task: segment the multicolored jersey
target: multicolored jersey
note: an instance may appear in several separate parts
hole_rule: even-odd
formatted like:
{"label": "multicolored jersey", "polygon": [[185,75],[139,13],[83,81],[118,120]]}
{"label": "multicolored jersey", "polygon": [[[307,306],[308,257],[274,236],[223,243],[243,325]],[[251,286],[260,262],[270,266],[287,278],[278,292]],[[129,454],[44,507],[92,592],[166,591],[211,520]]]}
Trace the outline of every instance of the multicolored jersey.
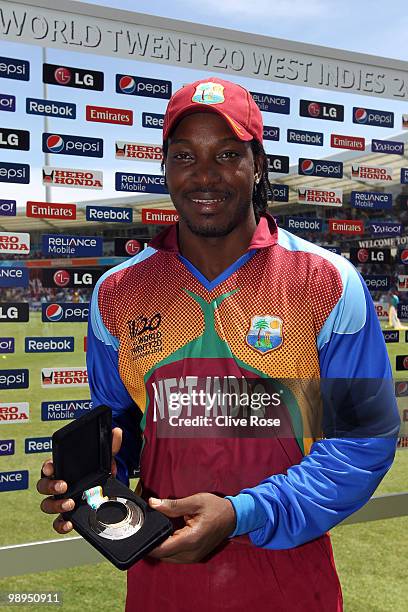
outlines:
{"label": "multicolored jersey", "polygon": [[[204,491],[229,496],[238,517],[234,536],[247,534],[254,545],[277,550],[295,547],[318,537],[364,504],[371,496],[393,461],[399,420],[391,383],[391,370],[384,341],[371,298],[359,274],[347,260],[278,228],[270,215],[261,216],[247,252],[213,281],[209,281],[178,251],[177,226],[171,226],[154,239],[145,250],[104,274],[94,290],[89,323],[87,363],[93,405],[106,404],[112,408],[115,423],[124,429],[124,443],[118,457],[119,477],[126,481],[128,467],[140,450],[139,439],[143,441],[140,466],[144,497],[178,498]],[[210,435],[189,436],[169,433],[170,418],[188,416],[173,399],[185,394],[190,398],[200,388],[221,390],[225,380],[239,381],[260,378],[279,381],[284,390],[281,416],[294,435],[238,436],[229,433]],[[337,381],[320,392],[321,401],[312,402],[303,385],[294,385],[289,381],[323,381]],[[361,435],[351,435],[346,423],[371,419],[375,413],[373,429],[356,428]],[[351,379],[375,379],[375,390],[362,384],[355,390],[348,385]],[[223,405],[212,405],[206,415],[223,414]]]}

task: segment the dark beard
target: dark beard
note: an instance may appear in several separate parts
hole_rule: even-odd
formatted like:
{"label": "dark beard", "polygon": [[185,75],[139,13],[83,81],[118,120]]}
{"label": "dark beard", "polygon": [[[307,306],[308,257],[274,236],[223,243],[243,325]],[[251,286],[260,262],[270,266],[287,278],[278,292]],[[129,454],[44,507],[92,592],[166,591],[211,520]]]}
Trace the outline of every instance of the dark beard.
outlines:
{"label": "dark beard", "polygon": [[234,230],[236,226],[240,224],[247,216],[252,203],[248,204],[241,204],[240,208],[236,211],[236,215],[231,218],[228,223],[222,226],[207,225],[201,226],[196,225],[190,222],[189,218],[182,217],[183,220],[192,233],[198,236],[205,237],[214,238],[226,236]]}

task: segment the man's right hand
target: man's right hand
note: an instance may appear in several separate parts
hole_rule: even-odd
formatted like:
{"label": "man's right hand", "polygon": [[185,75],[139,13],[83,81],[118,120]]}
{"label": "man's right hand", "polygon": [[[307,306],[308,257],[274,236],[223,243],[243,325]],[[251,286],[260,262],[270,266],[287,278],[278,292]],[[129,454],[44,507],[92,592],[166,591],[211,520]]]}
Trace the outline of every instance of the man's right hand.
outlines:
{"label": "man's right hand", "polygon": [[[61,499],[56,499],[54,495],[64,494],[67,490],[67,482],[54,479],[54,468],[52,460],[48,459],[42,464],[42,477],[37,483],[37,489],[39,493],[49,496],[41,501],[40,508],[45,514],[59,514],[53,523],[53,527],[58,533],[63,534],[70,532],[73,528],[71,521],[67,521],[62,517],[61,513],[73,510],[75,506],[74,500],[69,498]],[[122,431],[119,427],[112,430],[112,462],[111,471],[113,476],[116,476],[117,469],[114,457],[120,449],[122,441]]]}

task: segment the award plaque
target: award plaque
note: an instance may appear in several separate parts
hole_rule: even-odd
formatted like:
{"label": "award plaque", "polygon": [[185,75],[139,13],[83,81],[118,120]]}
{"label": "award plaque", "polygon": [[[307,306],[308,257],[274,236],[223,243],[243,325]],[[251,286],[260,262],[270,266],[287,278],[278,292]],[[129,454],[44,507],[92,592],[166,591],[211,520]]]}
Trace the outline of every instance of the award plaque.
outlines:
{"label": "award plaque", "polygon": [[168,518],[152,508],[141,498],[132,492],[129,488],[112,476],[111,472],[112,450],[112,422],[111,409],[106,406],[99,406],[83,416],[61,428],[53,434],[53,458],[55,478],[66,481],[68,486],[66,494],[54,496],[58,498],[73,498],[76,507],[71,511],[63,513],[64,519],[71,521],[76,531],[119,569],[126,570],[172,534],[172,525]]}

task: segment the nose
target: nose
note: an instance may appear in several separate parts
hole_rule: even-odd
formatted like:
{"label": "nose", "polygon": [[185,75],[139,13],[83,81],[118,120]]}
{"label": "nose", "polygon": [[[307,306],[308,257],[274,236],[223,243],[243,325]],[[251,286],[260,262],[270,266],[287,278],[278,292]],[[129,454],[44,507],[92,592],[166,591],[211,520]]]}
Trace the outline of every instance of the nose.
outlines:
{"label": "nose", "polygon": [[221,181],[221,174],[220,167],[216,160],[208,156],[204,156],[197,158],[196,163],[192,169],[192,178],[196,184],[200,186],[202,189],[211,187],[220,183]]}

